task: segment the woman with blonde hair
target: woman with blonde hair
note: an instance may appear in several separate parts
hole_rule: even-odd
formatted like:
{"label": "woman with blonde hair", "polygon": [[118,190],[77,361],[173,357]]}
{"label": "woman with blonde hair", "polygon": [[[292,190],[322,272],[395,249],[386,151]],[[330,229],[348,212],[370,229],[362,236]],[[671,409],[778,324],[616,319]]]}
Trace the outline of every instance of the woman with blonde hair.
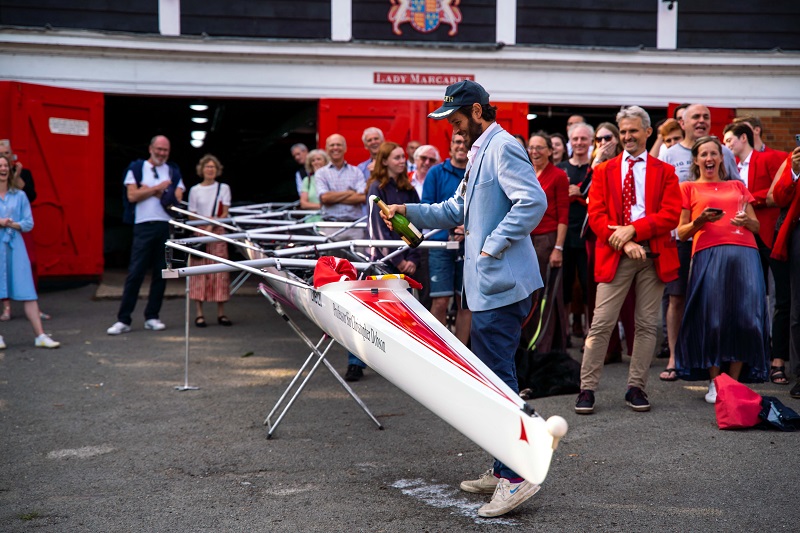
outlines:
{"label": "woman with blonde hair", "polygon": [[302,181],[300,192],[300,208],[304,210],[320,209],[321,206],[318,195],[314,176],[319,169],[328,165],[331,161],[327,153],[319,148],[311,151],[307,154],[305,165],[307,175]]}
{"label": "woman with blonde hair", "polygon": [[[17,188],[15,168],[10,158],[5,155],[0,155],[0,297],[24,302],[24,311],[36,335],[34,346],[44,348],[58,348],[61,344],[53,340],[43,331],[37,294],[34,285],[31,266],[21,232],[30,232],[34,225],[30,204],[25,194]],[[0,335],[0,349],[5,349],[6,344]]]}
{"label": "woman with blonde hair", "polygon": [[[196,168],[198,176],[202,178],[202,182],[192,187],[189,192],[189,210],[207,218],[227,218],[231,200],[231,191],[228,185],[217,181],[223,170],[223,166],[215,156],[208,154],[201,158]],[[233,324],[224,313],[224,304],[230,299],[230,287],[229,272],[191,276],[189,283],[189,297],[196,303],[196,313],[195,326],[203,328],[207,326],[203,312],[203,302],[217,302],[217,322],[225,327]],[[228,259],[227,243],[218,241],[206,244],[207,253]],[[190,267],[216,263],[207,259],[191,256]],[[224,228],[212,225],[206,225],[199,228],[218,234],[224,234]]]}

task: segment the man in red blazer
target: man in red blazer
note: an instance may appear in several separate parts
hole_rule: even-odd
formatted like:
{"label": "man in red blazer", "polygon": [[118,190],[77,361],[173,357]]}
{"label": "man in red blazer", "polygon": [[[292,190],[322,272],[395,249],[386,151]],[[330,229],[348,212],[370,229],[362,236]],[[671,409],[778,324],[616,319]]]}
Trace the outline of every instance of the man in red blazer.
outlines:
{"label": "man in red blazer", "polygon": [[588,221],[597,236],[596,247],[595,277],[598,283],[594,316],[586,342],[581,371],[581,390],[574,409],[580,414],[591,414],[594,408],[594,393],[597,388],[610,335],[616,323],[620,308],[631,285],[635,284],[636,299],[634,347],[630,367],[625,402],[635,411],[649,411],[650,404],[644,391],[653,354],[655,350],[660,308],[665,283],[677,278],[679,263],[676,246],[671,240],[671,231],[677,226],[681,210],[681,195],[674,167],[648,155],[646,151],[646,142],[652,131],[649,114],[641,107],[632,106],[618,112],[617,121],[624,150],[622,154],[596,167],[588,198]]}
{"label": "man in red blazer", "polygon": [[774,243],[772,258],[781,261],[788,261],[790,276],[791,303],[790,318],[790,371],[794,373],[797,381],[790,392],[792,398],[800,399],[800,185],[800,147],[797,147],[787,159],[785,167],[772,192],[775,203],[780,207],[787,209],[786,218],[779,231]]}

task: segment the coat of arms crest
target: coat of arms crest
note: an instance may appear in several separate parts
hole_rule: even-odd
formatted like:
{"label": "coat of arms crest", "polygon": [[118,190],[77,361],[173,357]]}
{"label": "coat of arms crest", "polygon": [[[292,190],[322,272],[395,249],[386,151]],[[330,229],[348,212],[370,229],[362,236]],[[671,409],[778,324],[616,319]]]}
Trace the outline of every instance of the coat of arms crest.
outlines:
{"label": "coat of arms crest", "polygon": [[463,20],[458,6],[461,0],[391,0],[392,6],[387,17],[393,26],[393,32],[397,35],[403,35],[399,25],[407,22],[419,32],[426,33],[433,31],[442,23],[450,25],[449,36],[454,36],[457,32],[457,25]]}

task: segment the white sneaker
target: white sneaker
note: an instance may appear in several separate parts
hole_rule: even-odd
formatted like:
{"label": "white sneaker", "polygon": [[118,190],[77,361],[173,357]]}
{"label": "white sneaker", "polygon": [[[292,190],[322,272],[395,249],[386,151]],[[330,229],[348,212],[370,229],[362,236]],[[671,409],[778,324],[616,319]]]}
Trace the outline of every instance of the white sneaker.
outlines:
{"label": "white sneaker", "polygon": [[491,501],[483,506],[478,511],[478,515],[482,517],[495,517],[500,516],[512,510],[530,498],[539,491],[540,485],[534,484],[524,480],[520,483],[511,483],[508,479],[500,478]]}
{"label": "white sneaker", "polygon": [[499,478],[494,476],[493,469],[490,469],[479,476],[478,480],[466,480],[461,482],[460,487],[463,490],[467,492],[479,494],[493,494],[499,481]]}
{"label": "white sneaker", "polygon": [[118,321],[106,330],[108,335],[118,335],[132,331],[130,326]]}
{"label": "white sneaker", "polygon": [[717,393],[715,385],[713,379],[709,384],[708,392],[705,396],[705,401],[710,404],[715,404],[717,399]]}
{"label": "white sneaker", "polygon": [[166,328],[165,324],[158,319],[150,319],[145,321],[144,325],[145,329],[149,330],[158,331],[163,330]]}
{"label": "white sneaker", "polygon": [[7,346],[6,345],[2,336],[0,336],[0,350],[6,349]]}
{"label": "white sneaker", "polygon": [[60,347],[60,342],[55,341],[51,339],[48,335],[44,333],[36,337],[35,342],[35,347],[53,349]]}

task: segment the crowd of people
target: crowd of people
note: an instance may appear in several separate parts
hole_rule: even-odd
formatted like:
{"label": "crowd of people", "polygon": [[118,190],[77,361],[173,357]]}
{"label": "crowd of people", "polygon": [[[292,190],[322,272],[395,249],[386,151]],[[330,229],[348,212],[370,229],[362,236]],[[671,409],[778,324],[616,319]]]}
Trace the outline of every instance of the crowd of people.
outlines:
{"label": "crowd of people", "polygon": [[[797,283],[792,284],[796,220],[798,156],[766,147],[761,137],[763,127],[758,117],[742,117],[725,127],[723,140],[710,136],[711,116],[706,105],[687,103],[676,108],[673,116],[654,126],[645,110],[635,106],[623,108],[614,121],[591,125],[579,114],[568,118],[566,134],[537,131],[521,144],[546,200],[544,212],[529,234],[545,293],[552,294],[545,320],[539,292],[522,322],[521,340],[542,353],[563,352],[578,338],[583,357],[576,413],[592,414],[603,364],[619,361],[626,350],[631,359],[626,402],[636,411],[650,410],[645,381],[654,355],[667,359],[660,380],[708,380],[707,402],[715,403],[714,377],[723,371],[742,381],[767,381],[787,385],[800,370],[792,333],[798,338]],[[291,155],[300,167],[295,175],[301,209],[316,211],[308,220],[352,222],[368,217],[368,231],[355,228],[338,232],[332,239],[399,239],[366,201],[374,195],[388,204],[443,204],[455,196],[471,163],[468,138],[455,127],[448,156],[444,161],[435,147],[412,140],[403,145],[387,141],[379,127],[367,127],[361,139],[370,157],[354,166],[346,161],[347,141],[338,132],[325,139],[325,149],[309,150],[303,143],[291,146]],[[159,135],[150,142],[150,159],[131,162],[124,181],[134,214],[133,254],[117,321],[107,332],[112,335],[130,331],[132,314],[145,273],[153,272],[150,294],[144,312],[144,329],[164,329],[158,315],[164,291],[162,246],[168,232],[169,215],[161,201],[171,186],[178,200],[185,190],[178,167],[169,162],[169,140]],[[474,305],[464,305],[465,263],[470,261],[463,223],[447,228],[425,223],[422,228],[440,230],[428,238],[460,242],[458,251],[411,249],[392,258],[390,268],[419,280],[425,289],[417,295],[438,321],[451,326],[462,343],[474,343]],[[205,155],[197,165],[198,184],[189,193],[189,210],[205,217],[225,217],[231,201],[230,186],[217,181],[223,166],[215,156]],[[227,274],[192,277],[189,296],[196,302],[195,326],[207,327],[202,302],[217,302],[217,323],[231,326],[223,307],[229,296]],[[362,379],[366,365],[351,352],[345,376],[349,382]],[[226,257],[227,247],[213,243],[208,251]],[[372,248],[372,260],[381,259],[390,250]],[[790,395],[800,398],[800,385],[795,384]],[[658,133],[648,151],[647,144],[654,130]],[[204,264],[207,260],[192,258],[192,264]],[[664,343],[656,347],[660,328]]]}
{"label": "crowd of people", "polygon": [[[725,126],[722,140],[710,134],[711,113],[704,104],[679,105],[671,117],[654,126],[646,110],[638,106],[623,107],[613,121],[591,125],[580,115],[568,117],[566,134],[537,131],[527,138],[507,132],[496,122],[496,109],[481,85],[468,80],[448,86],[442,106],[428,116],[453,126],[447,159],[433,146],[412,140],[403,145],[386,139],[378,127],[365,128],[361,140],[370,157],[356,165],[348,164],[346,138],[337,132],[325,138],[325,149],[309,150],[303,143],[291,146],[300,209],[311,211],[308,221],[367,222],[367,231],[354,226],[330,236],[334,240],[362,239],[399,240],[384,211],[370,208],[373,195],[429,234],[429,240],[457,242],[457,249],[408,248],[385,265],[422,283],[419,300],[513,390],[519,392],[514,355],[522,343],[543,354],[566,351],[578,338],[583,352],[575,412],[593,414],[604,364],[620,361],[625,342],[630,361],[624,401],[636,413],[652,409],[646,388],[653,357],[667,358],[661,381],[707,380],[706,402],[717,402],[714,378],[724,373],[739,381],[792,385],[790,397],[800,398],[800,196],[800,146],[790,154],[765,146],[759,117],[741,117]],[[164,243],[169,237],[170,206],[178,204],[187,192],[179,167],[170,161],[170,140],[159,134],[150,141],[148,158],[132,161],[123,175],[125,218],[134,226],[131,259],[116,322],[106,331],[111,336],[129,332],[143,279],[150,272],[151,284],[144,314],[144,329],[158,332],[166,327],[159,317],[166,284],[160,273],[165,268]],[[25,236],[32,228],[33,178],[14,157],[8,141],[0,141],[0,298],[4,303],[0,321],[10,319],[9,299],[22,301],[38,347],[57,348],[59,344],[44,333],[37,301],[35,247]],[[465,492],[492,493],[492,500],[480,509],[480,516],[500,516],[539,491],[497,459],[487,472],[460,485]],[[232,199],[231,186],[220,181],[224,164],[209,153],[196,163],[197,184],[188,191],[188,209],[198,219],[227,218]],[[195,301],[195,327],[207,328],[203,302],[215,302],[218,326],[233,326],[224,309],[230,294],[228,273],[192,276],[188,297]],[[358,382],[364,375],[365,363],[350,352],[344,379]],[[207,243],[206,252],[227,258],[226,243]],[[370,259],[378,261],[394,250],[373,246]],[[210,223],[199,228],[221,235],[223,229]],[[210,264],[209,260],[192,257],[190,265]],[[658,347],[659,330],[665,341]]]}
{"label": "crowd of people", "polygon": [[[614,121],[591,125],[579,114],[568,118],[566,135],[537,131],[523,144],[546,199],[546,212],[530,234],[545,291],[553,294],[545,321],[537,298],[523,324],[522,340],[535,339],[536,349],[542,353],[567,350],[574,338],[585,339],[577,413],[592,414],[603,364],[619,361],[626,350],[632,361],[625,401],[636,411],[651,409],[645,388],[649,368],[655,355],[668,360],[659,376],[663,381],[708,380],[707,402],[715,403],[714,377],[723,371],[742,381],[767,381],[787,385],[792,374],[800,374],[795,345],[799,343],[796,289],[791,283],[791,237],[797,222],[791,218],[799,155],[768,148],[761,138],[763,126],[757,117],[740,117],[725,128],[723,140],[710,136],[711,116],[707,106],[687,103],[676,108],[673,116],[654,126],[645,110],[635,106],[623,109]],[[413,157],[397,143],[387,142],[378,127],[366,128],[362,140],[371,157],[349,171],[343,135],[330,136],[315,163],[325,170],[317,179],[309,166],[301,197],[305,208],[319,206],[324,220],[355,221],[366,213],[366,199],[374,194],[389,204],[441,204],[455,195],[470,161],[465,138],[454,131],[449,157],[442,162],[435,148],[413,141]],[[420,299],[440,322],[452,325],[462,343],[470,341],[471,306],[463,306],[464,224],[436,233],[431,239],[461,241],[461,250],[411,251],[392,260],[397,271],[411,275],[430,290]],[[372,213],[368,233],[375,238],[399,238]],[[364,364],[351,355],[346,378],[354,381],[363,376]],[[318,202],[310,203],[303,193],[320,187],[316,181],[324,181]],[[790,390],[792,397],[800,397],[799,383]],[[656,346],[660,328],[664,344]],[[798,341],[790,342],[792,326]],[[655,141],[646,149],[655,130]]]}

